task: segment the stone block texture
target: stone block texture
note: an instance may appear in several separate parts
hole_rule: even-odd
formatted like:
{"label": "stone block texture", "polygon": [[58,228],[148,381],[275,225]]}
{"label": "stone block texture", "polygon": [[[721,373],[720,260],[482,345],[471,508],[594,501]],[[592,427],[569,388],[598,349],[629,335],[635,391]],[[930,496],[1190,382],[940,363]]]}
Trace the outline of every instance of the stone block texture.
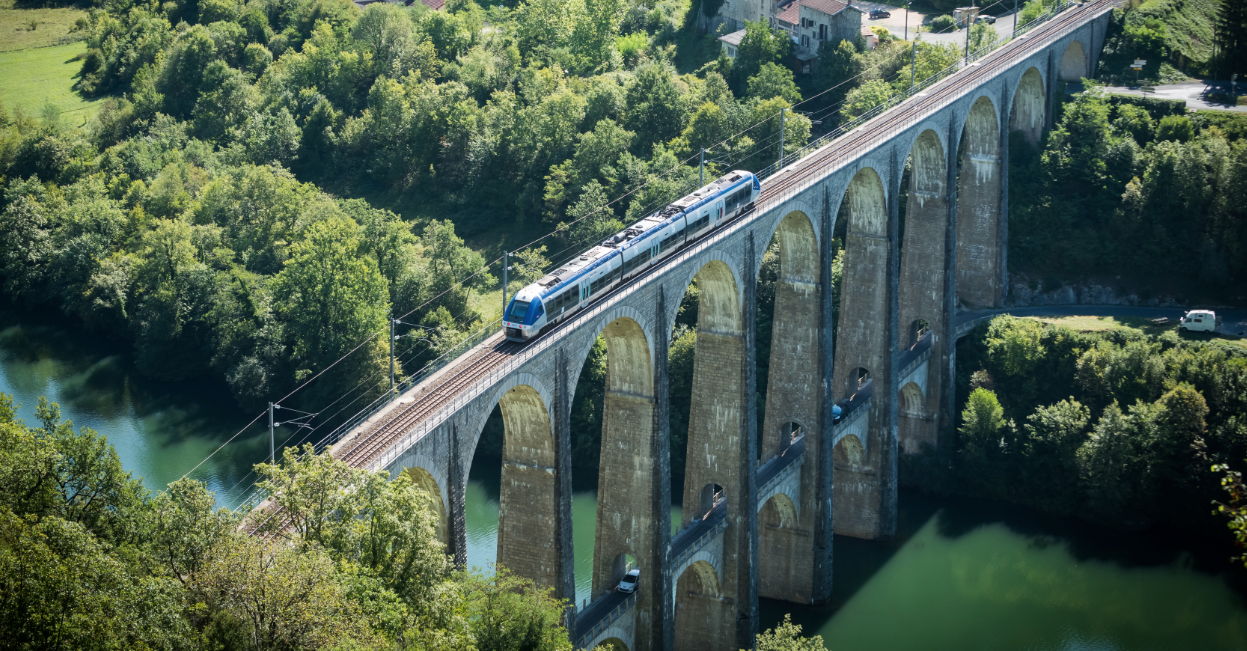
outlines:
{"label": "stone block texture", "polygon": [[[947,229],[949,225],[950,209],[946,185],[947,172],[946,153],[934,131],[925,131],[916,141],[911,151],[908,193],[905,205],[905,225],[901,253],[899,297],[901,348],[907,348],[915,344],[922,324],[935,335],[931,358],[939,360],[945,344],[947,326],[944,316]],[[916,385],[901,388],[902,398],[899,404],[898,423],[899,445],[905,453],[919,452],[924,442],[934,448],[937,444],[938,426],[937,417],[940,407],[940,364],[927,364],[926,394]]]}
{"label": "stone block texture", "polygon": [[1000,268],[1001,252],[998,238],[1002,173],[999,152],[1000,135],[995,108],[988,97],[979,97],[972,106],[963,131],[963,151],[959,178],[957,222],[957,295],[960,305],[972,309],[996,307],[1000,305],[1002,288]]}

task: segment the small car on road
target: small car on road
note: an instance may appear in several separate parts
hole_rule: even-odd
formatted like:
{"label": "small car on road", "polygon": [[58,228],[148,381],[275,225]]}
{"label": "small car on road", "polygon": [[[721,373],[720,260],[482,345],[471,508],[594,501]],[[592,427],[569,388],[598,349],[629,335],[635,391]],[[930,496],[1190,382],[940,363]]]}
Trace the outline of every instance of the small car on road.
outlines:
{"label": "small car on road", "polygon": [[995,16],[987,15],[979,15],[975,20],[976,23],[995,24],[997,20]]}
{"label": "small car on road", "polygon": [[636,591],[638,586],[640,570],[639,567],[631,570],[622,578],[617,587],[617,591],[624,593],[631,593]]}
{"label": "small car on road", "polygon": [[869,12],[869,18],[873,20],[875,19],[890,18],[890,12],[880,9],[874,9]]}

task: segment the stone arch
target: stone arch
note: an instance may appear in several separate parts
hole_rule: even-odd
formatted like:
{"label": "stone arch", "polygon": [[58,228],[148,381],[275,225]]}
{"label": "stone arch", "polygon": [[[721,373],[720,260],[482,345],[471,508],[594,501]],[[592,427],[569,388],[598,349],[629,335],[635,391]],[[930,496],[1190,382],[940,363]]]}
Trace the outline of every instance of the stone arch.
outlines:
{"label": "stone arch", "polygon": [[1022,75],[1015,90],[1009,116],[1009,131],[1020,131],[1032,146],[1038,147],[1041,139],[1045,117],[1046,94],[1042,75],[1036,67],[1030,67]]}
{"label": "stone arch", "polygon": [[683,500],[683,521],[687,524],[700,507],[701,491],[706,484],[719,484],[731,497],[739,470],[734,462],[739,456],[740,425],[744,410],[741,403],[741,370],[745,352],[739,283],[735,273],[722,260],[710,260],[699,269],[695,276],[699,292],[697,324]]}
{"label": "stone arch", "polygon": [[609,586],[614,587],[623,577],[629,570],[640,567],[639,560],[635,555],[626,552],[618,554],[611,560],[612,576]]}
{"label": "stone arch", "polygon": [[[604,325],[587,326],[580,329],[569,346],[572,351],[569,355],[569,375],[568,382],[569,388],[568,405],[575,399],[574,391],[585,362],[596,342],[598,335],[606,336],[605,329],[621,321],[632,321],[636,326],[636,331],[644,341],[649,359],[653,359],[654,353],[652,342],[652,326],[648,317],[639,310],[629,305],[620,305],[607,310],[596,318],[595,323]],[[595,333],[596,328],[602,329]]]}
{"label": "stone arch", "polygon": [[639,395],[653,396],[653,373],[650,343],[639,323],[630,318],[622,317],[612,321],[603,329],[602,334],[606,341],[608,355],[607,390]]}
{"label": "stone arch", "polygon": [[497,562],[520,576],[530,579],[543,586],[559,588],[559,547],[556,541],[558,529],[557,475],[550,415],[544,399],[533,386],[518,383],[506,391],[499,400],[504,429],[503,455],[501,473]]}
{"label": "stone arch", "polygon": [[759,526],[786,529],[796,528],[798,522],[798,515],[796,507],[790,496],[783,493],[779,493],[770,498],[763,506],[759,514]]}
{"label": "stone arch", "polygon": [[836,443],[833,452],[833,460],[837,467],[855,467],[863,465],[866,460],[865,450],[860,439],[854,434],[848,434]]}
{"label": "stone arch", "polygon": [[[895,249],[893,214],[885,186],[876,170],[863,167],[856,172],[846,191],[847,225],[845,231],[844,272],[831,388],[835,399],[857,394],[860,373],[856,369],[869,369],[871,376],[888,369],[887,361],[892,354],[888,325],[895,317],[892,306],[893,269]],[[889,507],[884,501],[886,474],[884,455],[892,436],[891,405],[895,397],[888,392],[876,392],[868,402],[870,409],[856,425],[867,443],[861,448],[872,453],[859,455],[861,463],[833,474],[833,504],[836,533],[871,539],[882,535],[880,513]]]}
{"label": "stone arch", "polygon": [[770,240],[779,248],[779,273],[775,283],[768,379],[761,445],[757,451],[763,462],[788,448],[785,425],[799,421],[802,427],[816,421],[822,384],[821,323],[822,313],[821,252],[816,225],[803,211],[791,211],[776,224]]}
{"label": "stone arch", "polygon": [[[724,647],[718,640],[726,636],[729,642],[734,636],[734,631],[727,632],[724,625],[734,620],[734,608],[725,602],[719,575],[714,566],[704,560],[691,563],[685,571],[681,573],[676,582],[674,623],[675,627],[674,648],[692,651],[710,651]],[[731,620],[723,621],[726,614]]]}
{"label": "stone arch", "polygon": [[[652,558],[656,534],[652,506],[656,499],[655,456],[653,431],[655,416],[654,371],[651,342],[641,324],[631,317],[621,316],[609,322],[601,331],[607,350],[606,390],[604,394],[592,587],[594,595],[610,589],[617,583],[615,560],[623,553],[638,559]],[[642,572],[638,607],[645,611],[648,607],[654,572]]]}
{"label": "stone arch", "polygon": [[702,331],[732,335],[740,335],[742,331],[742,317],[739,286],[735,273],[724,261],[716,259],[705,263],[695,275],[699,291],[698,332]]}
{"label": "stone arch", "polygon": [[448,533],[447,506],[437,482],[429,471],[421,467],[413,466],[403,470],[414,486],[422,490],[427,496],[427,503],[436,516],[435,531],[437,538],[448,550],[449,542]]}
{"label": "stone arch", "polygon": [[704,484],[698,491],[698,497],[693,519],[703,519],[719,500],[725,498],[724,488],[722,484],[712,482]]}
{"label": "stone arch", "polygon": [[841,397],[847,398],[852,396],[867,385],[873,378],[871,371],[865,367],[859,366],[845,374]]}
{"label": "stone arch", "polygon": [[879,174],[872,168],[866,167],[858,171],[850,182],[846,195],[849,205],[849,229],[860,235],[886,236],[888,215],[884,185]]}
{"label": "stone arch", "polygon": [[601,641],[594,649],[608,649],[611,651],[629,651],[629,647],[623,640],[618,637],[609,637]]}
{"label": "stone arch", "polygon": [[920,416],[923,408],[924,399],[924,395],[922,390],[916,382],[909,382],[899,390],[899,411],[904,416]]}
{"label": "stone arch", "polygon": [[1058,73],[1058,81],[1078,81],[1087,75],[1087,56],[1082,42],[1076,39],[1071,41],[1063,54]]}
{"label": "stone arch", "polygon": [[966,119],[963,132],[958,194],[957,229],[957,301],[970,308],[996,307],[1000,302],[1002,250],[1001,242],[1000,203],[1002,178],[1000,155],[1000,131],[996,108],[989,97],[981,96],[974,103]]}
{"label": "stone arch", "polygon": [[909,348],[913,346],[924,336],[931,330],[931,323],[928,319],[919,318],[911,320],[902,342],[902,348]]}

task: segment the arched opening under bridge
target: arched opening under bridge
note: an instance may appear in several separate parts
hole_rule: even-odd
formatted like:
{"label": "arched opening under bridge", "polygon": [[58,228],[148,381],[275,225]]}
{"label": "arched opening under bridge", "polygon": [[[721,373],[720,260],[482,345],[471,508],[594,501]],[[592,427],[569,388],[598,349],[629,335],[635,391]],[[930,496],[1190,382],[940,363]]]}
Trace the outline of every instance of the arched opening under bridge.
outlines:
{"label": "arched opening under bridge", "polygon": [[734,608],[730,600],[724,596],[718,571],[708,561],[700,560],[691,564],[677,579],[675,598],[675,639],[674,648],[692,651],[716,651],[729,647],[734,640],[735,630]]}

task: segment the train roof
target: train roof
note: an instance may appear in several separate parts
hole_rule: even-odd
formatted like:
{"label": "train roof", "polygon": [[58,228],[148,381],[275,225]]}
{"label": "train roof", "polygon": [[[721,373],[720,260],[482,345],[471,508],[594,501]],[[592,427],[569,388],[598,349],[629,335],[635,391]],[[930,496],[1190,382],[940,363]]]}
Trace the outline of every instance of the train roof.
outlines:
{"label": "train roof", "polygon": [[583,271],[589,270],[608,260],[610,256],[615,250],[605,246],[595,246],[595,247],[565,263],[555,270],[538,280],[536,284],[542,287],[541,295],[547,295],[548,291]]}
{"label": "train roof", "polygon": [[689,209],[697,206],[731,186],[752,177],[751,173],[744,171],[733,171],[700,188],[672,203],[671,205],[683,209]]}

